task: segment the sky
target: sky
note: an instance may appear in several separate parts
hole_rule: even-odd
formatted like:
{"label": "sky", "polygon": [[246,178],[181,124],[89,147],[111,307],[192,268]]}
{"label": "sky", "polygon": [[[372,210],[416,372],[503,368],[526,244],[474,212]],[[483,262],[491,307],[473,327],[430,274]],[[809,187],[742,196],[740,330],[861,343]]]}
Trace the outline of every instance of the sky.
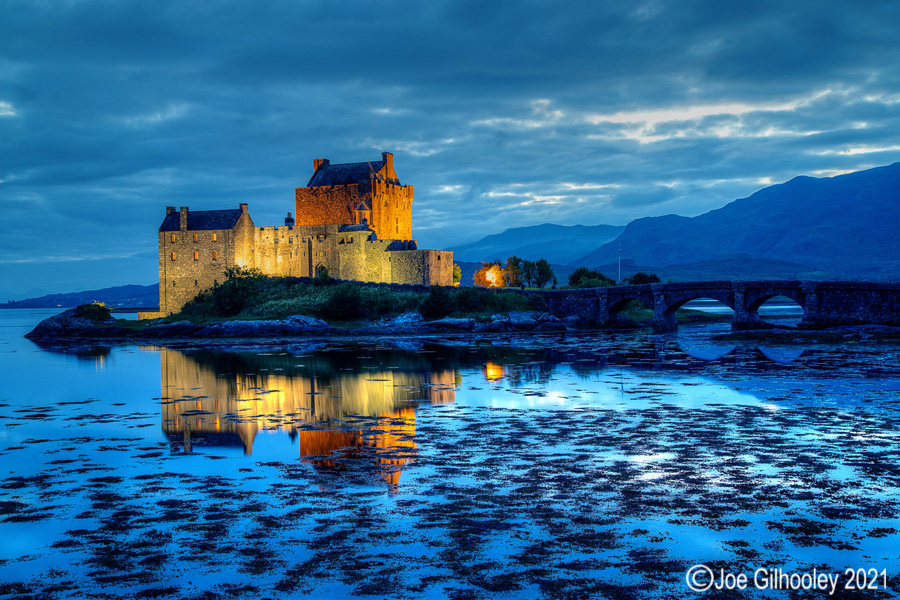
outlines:
{"label": "sky", "polygon": [[445,249],[512,227],[546,223],[623,225],[636,218],[669,214],[695,216],[799,175],[824,177],[890,164],[900,157],[900,2],[884,1],[551,1],[276,0],[264,2],[82,0],[0,0],[0,302],[35,289],[58,292],[157,282],[157,232],[167,205],[203,210],[233,208],[246,201],[256,225],[278,225],[293,208],[294,189],[309,182],[314,157],[337,163],[380,160],[382,150],[392,152],[401,183],[414,185],[413,233],[421,248]]}

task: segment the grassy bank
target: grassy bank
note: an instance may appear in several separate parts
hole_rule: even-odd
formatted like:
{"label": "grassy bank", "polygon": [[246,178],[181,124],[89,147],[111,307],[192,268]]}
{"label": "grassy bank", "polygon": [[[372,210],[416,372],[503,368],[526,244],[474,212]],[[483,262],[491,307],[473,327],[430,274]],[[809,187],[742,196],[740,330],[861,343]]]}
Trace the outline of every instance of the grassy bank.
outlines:
{"label": "grassy bank", "polygon": [[202,292],[184,307],[180,314],[169,318],[186,318],[196,321],[216,320],[232,318],[249,319],[281,319],[293,315],[304,315],[323,319],[332,322],[349,322],[393,316],[408,312],[419,312],[429,320],[448,316],[486,318],[495,313],[535,310],[540,308],[529,296],[513,291],[496,292],[478,288],[446,288],[434,286],[427,291],[418,291],[327,280],[311,281],[288,277],[269,277],[254,273],[236,273],[220,285]]}

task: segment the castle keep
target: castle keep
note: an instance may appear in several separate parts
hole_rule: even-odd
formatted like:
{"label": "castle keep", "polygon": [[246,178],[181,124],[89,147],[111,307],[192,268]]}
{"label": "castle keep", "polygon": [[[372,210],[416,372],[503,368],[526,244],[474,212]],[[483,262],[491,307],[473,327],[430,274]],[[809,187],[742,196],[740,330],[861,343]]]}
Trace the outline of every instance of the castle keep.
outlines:
{"label": "castle keep", "polygon": [[418,250],[412,237],[411,208],[414,187],[401,185],[394,169],[392,153],[383,153],[381,161],[332,165],[328,159],[314,159],[314,172],[307,186],[295,190],[296,221],[289,211],[283,227],[256,227],[250,217],[247,203],[230,210],[190,211],[188,207],[168,207],[158,233],[159,255],[160,307],[158,313],[140,313],[138,318],[156,318],[177,312],[200,291],[225,280],[225,269],[232,267],[255,268],[267,275],[311,277],[324,272],[339,279],[402,284],[452,285],[452,251]]}

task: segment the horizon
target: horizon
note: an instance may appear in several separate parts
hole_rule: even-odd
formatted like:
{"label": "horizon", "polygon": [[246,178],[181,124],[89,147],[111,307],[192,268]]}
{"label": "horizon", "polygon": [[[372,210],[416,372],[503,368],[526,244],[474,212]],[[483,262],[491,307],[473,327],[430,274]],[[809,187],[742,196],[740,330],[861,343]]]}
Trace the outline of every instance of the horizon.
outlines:
{"label": "horizon", "polygon": [[835,2],[725,6],[699,2],[670,7],[647,2],[637,6],[555,5],[542,1],[518,12],[451,1],[376,11],[348,8],[339,20],[324,3],[259,7],[186,4],[173,8],[97,3],[52,7],[15,3],[4,9],[4,68],[0,98],[3,160],[0,171],[7,234],[0,241],[0,293],[18,295],[35,288],[58,293],[158,282],[156,233],[168,204],[202,210],[235,208],[245,201],[257,226],[279,224],[293,207],[293,189],[307,185],[315,157],[342,163],[377,160],[382,151],[393,152],[401,183],[414,185],[413,234],[421,249],[460,246],[510,228],[538,225],[625,225],[637,218],[667,215],[696,216],[799,176],[826,177],[893,164],[900,158],[900,65],[882,59],[900,51],[895,29],[900,6],[885,1],[859,8]]}

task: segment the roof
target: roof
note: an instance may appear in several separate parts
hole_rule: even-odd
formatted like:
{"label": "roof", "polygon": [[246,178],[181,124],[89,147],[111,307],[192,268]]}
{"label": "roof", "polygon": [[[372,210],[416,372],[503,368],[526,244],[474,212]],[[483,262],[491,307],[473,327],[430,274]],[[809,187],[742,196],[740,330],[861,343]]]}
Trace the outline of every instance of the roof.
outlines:
{"label": "roof", "polygon": [[342,185],[367,182],[371,173],[376,173],[384,167],[384,161],[369,161],[369,162],[323,165],[318,168],[311,178],[307,187]]}
{"label": "roof", "polygon": [[343,225],[337,230],[341,233],[346,232],[362,231],[373,232],[373,230],[366,225],[360,224],[358,225]]}
{"label": "roof", "polygon": [[[240,209],[229,209],[227,210],[197,211],[188,211],[187,230],[226,230],[234,228],[243,211]],[[160,231],[180,231],[180,211],[175,211],[168,214],[160,227]]]}

